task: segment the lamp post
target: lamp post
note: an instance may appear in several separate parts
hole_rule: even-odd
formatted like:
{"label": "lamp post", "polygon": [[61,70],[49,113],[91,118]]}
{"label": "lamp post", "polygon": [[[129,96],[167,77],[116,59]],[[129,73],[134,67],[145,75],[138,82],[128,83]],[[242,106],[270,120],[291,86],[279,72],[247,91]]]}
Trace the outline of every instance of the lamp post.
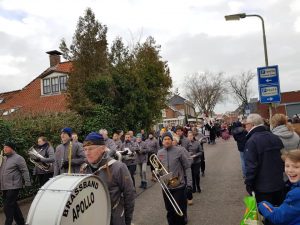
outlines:
{"label": "lamp post", "polygon": [[[247,17],[257,17],[261,20],[262,24],[263,37],[264,51],[265,62],[265,66],[268,67],[268,58],[267,47],[265,31],[264,20],[260,15],[254,14],[250,14],[240,13],[238,14],[226,15],[225,18],[226,21],[238,20],[243,19]],[[270,102],[269,107],[269,114],[271,120],[272,114],[272,105]]]}

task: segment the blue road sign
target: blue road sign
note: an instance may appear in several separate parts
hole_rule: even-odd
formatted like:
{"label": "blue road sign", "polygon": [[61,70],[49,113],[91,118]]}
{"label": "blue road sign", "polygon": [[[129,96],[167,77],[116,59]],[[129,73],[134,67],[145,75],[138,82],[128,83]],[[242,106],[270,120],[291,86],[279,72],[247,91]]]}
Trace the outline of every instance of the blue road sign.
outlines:
{"label": "blue road sign", "polygon": [[263,67],[261,67],[257,68],[258,79],[258,83],[260,98],[260,102],[263,103],[277,103],[281,101],[280,91],[279,76],[278,67],[276,64],[275,66]]}

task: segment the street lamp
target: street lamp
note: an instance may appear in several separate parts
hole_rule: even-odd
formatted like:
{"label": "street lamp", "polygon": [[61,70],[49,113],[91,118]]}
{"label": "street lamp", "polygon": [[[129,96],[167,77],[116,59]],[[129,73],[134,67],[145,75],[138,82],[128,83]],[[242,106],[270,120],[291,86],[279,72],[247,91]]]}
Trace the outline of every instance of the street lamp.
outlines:
{"label": "street lamp", "polygon": [[[268,67],[268,60],[267,47],[265,31],[264,21],[262,17],[260,15],[254,14],[250,14],[240,13],[238,14],[226,15],[225,18],[226,21],[239,20],[248,17],[257,17],[261,20],[262,24],[263,38],[264,49],[265,63],[266,67]],[[272,114],[272,104],[269,104],[269,116],[271,120]]]}
{"label": "street lamp", "polygon": [[263,38],[264,50],[265,62],[266,68],[268,65],[268,60],[267,47],[265,31],[264,21],[262,17],[260,15],[254,14],[250,14],[240,13],[238,14],[226,15],[225,18],[226,21],[239,20],[248,17],[256,17],[260,18],[262,23]]}

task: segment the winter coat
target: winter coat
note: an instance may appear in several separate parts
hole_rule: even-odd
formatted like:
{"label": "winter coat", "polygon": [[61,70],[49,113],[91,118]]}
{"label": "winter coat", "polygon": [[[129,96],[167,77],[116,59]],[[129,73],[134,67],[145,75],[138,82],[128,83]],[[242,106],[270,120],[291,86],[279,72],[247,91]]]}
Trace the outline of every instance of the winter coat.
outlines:
{"label": "winter coat", "polygon": [[283,162],[281,158],[281,150],[284,147],[279,137],[266,130],[265,126],[257,126],[250,131],[247,135],[247,141],[245,146],[244,155],[245,164],[246,170],[246,175],[245,184],[251,186],[255,191],[264,193],[268,193],[282,190],[284,186],[283,177],[284,166]]}
{"label": "winter coat", "polygon": [[122,146],[123,144],[121,140],[116,140],[118,141],[114,141],[115,145],[116,145],[116,149],[117,151],[121,151],[122,150]]}
{"label": "winter coat", "polygon": [[143,141],[139,142],[135,142],[136,147],[137,145],[136,154],[137,152],[136,162],[139,164],[143,163],[147,163],[148,157],[148,151],[147,144]]}
{"label": "winter coat", "polygon": [[243,152],[245,147],[246,141],[247,141],[246,136],[248,132],[242,127],[236,127],[232,130],[232,134],[234,139],[237,143],[238,149],[240,152]]}
{"label": "winter coat", "polygon": [[185,148],[186,149],[187,149],[189,144],[189,141],[183,134],[180,138],[179,143],[178,144]]}
{"label": "winter coat", "polygon": [[[284,201],[279,207],[273,207],[270,203],[265,201],[261,202],[258,206],[259,210],[266,219],[274,224],[295,225],[299,225],[300,223],[300,181],[295,184],[293,184]],[[263,204],[264,203],[266,204],[271,208],[272,212],[269,211]]]}
{"label": "winter coat", "polygon": [[151,138],[153,139],[148,138],[145,142],[147,145],[148,151],[149,153],[147,154],[157,154],[158,150],[160,149],[158,141],[156,138]]}
{"label": "winter coat", "polygon": [[[188,186],[192,187],[192,177],[191,172],[190,163],[183,150],[176,146],[171,146],[170,148],[166,149],[164,148],[159,150],[157,155],[159,159],[168,172],[172,172],[173,176],[174,177],[178,177],[180,182],[176,189]],[[185,175],[186,177],[187,183],[185,180]]]}
{"label": "winter coat", "polygon": [[[105,168],[96,173],[100,178],[107,186],[109,191],[111,204],[111,221],[110,225],[130,225],[132,220],[136,195],[132,180],[128,169],[124,163],[118,161],[114,161],[108,168]],[[91,165],[87,165],[84,169],[81,170],[82,173],[90,174],[94,172],[99,168],[107,163],[112,160],[107,153],[106,153],[96,168],[92,167]]]}
{"label": "winter coat", "polygon": [[272,133],[279,137],[281,140],[284,146],[284,150],[291,150],[299,148],[299,143],[300,139],[297,133],[290,131],[286,125],[281,125],[272,129]]}
{"label": "winter coat", "polygon": [[[62,165],[64,161],[68,161],[70,140],[68,142],[64,144],[60,144],[60,145],[56,147],[55,155],[54,170],[54,176],[64,173],[68,173],[68,168],[62,168]],[[83,151],[83,148],[76,142],[72,142],[72,148],[71,167],[71,173],[77,173],[80,171],[80,167],[85,161],[85,155]]]}
{"label": "winter coat", "polygon": [[[195,140],[191,141],[190,140],[187,150],[192,158],[193,160],[192,164],[196,164],[201,163],[201,157],[203,153],[203,150],[201,145],[200,142],[199,142]],[[195,157],[192,157],[193,156]]]}
{"label": "winter coat", "polygon": [[41,158],[41,162],[46,163],[51,165],[49,171],[45,171],[41,169],[36,166],[34,167],[33,172],[34,175],[39,174],[53,173],[53,164],[55,160],[54,154],[54,150],[52,146],[47,143],[42,146],[39,146],[35,148],[38,152],[38,153],[44,157],[45,158]]}
{"label": "winter coat", "polygon": [[133,143],[132,141],[128,142],[125,141],[122,146],[122,149],[125,150],[125,148],[130,148],[128,149],[132,152],[129,156],[129,154],[125,155],[123,155],[122,160],[127,166],[134,165],[136,165],[136,151],[138,148],[134,141]]}
{"label": "winter coat", "polygon": [[24,158],[16,153],[14,152],[11,154],[3,157],[3,159],[2,163],[0,167],[0,189],[2,190],[6,190],[19,189],[23,187],[23,179],[25,183],[25,186],[31,186],[30,178],[28,169]]}

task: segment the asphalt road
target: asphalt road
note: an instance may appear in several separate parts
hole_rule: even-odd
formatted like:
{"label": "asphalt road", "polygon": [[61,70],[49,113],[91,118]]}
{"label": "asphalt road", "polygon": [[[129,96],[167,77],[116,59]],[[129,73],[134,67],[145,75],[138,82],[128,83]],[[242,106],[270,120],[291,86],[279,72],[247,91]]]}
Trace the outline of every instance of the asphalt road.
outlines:
{"label": "asphalt road", "polygon": [[[216,145],[205,145],[206,167],[206,176],[201,179],[202,194],[194,193],[194,204],[188,207],[188,213],[189,225],[239,225],[244,211],[243,198],[246,194],[243,183],[242,175],[240,167],[239,155],[235,142],[232,138],[228,141],[218,139]],[[166,212],[164,207],[164,203],[162,199],[162,192],[159,184],[149,181],[149,188],[143,192],[141,188],[137,188],[138,196],[136,200],[133,222],[136,225],[163,225],[167,224],[166,219]],[[21,203],[21,209],[25,217],[30,207],[31,201]],[[0,211],[0,218],[1,224],[4,224],[4,214]],[[137,173],[137,187],[139,183],[139,177]],[[150,175],[150,169],[148,168]]]}

